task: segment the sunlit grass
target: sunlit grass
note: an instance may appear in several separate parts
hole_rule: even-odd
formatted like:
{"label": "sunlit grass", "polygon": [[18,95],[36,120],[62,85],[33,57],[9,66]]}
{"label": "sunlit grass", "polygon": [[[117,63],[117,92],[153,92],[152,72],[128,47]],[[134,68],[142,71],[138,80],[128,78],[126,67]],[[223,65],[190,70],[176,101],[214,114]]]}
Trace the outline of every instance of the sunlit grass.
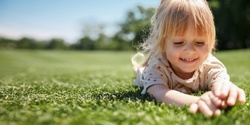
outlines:
{"label": "sunlit grass", "polygon": [[95,52],[67,51],[8,51],[0,50],[0,124],[21,124],[25,125],[32,124],[80,124],[84,125],[95,124],[140,124],[144,125],[149,124],[160,124],[164,125],[169,124],[223,124],[246,124],[250,123],[250,110],[249,94],[250,72],[248,67],[250,59],[250,51],[236,51],[218,52],[215,54],[226,66],[233,82],[244,89],[247,95],[247,101],[245,104],[236,106],[223,111],[222,116],[214,118],[204,118],[202,114],[193,115],[188,112],[187,108],[168,107],[162,104],[156,102],[149,96],[140,94],[141,89],[132,86],[134,77],[130,60],[133,52],[105,52],[101,51]]}

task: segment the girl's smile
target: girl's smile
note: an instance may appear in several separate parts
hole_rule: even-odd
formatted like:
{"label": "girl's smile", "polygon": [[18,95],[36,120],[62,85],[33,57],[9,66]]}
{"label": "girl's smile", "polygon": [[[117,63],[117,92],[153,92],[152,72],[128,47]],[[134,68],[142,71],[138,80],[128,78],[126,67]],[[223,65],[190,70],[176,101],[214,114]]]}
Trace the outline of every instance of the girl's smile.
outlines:
{"label": "girl's smile", "polygon": [[192,63],[196,61],[197,60],[199,59],[197,58],[189,59],[183,58],[181,58],[179,59],[185,63]]}

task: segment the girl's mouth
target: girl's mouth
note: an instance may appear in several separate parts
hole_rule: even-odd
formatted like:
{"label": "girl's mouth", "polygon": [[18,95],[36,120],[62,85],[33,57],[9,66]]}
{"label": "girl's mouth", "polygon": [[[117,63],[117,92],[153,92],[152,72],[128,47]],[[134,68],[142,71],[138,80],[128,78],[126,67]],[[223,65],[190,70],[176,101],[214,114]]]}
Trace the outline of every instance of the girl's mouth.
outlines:
{"label": "girl's mouth", "polygon": [[192,62],[193,62],[197,60],[199,58],[192,58],[194,59],[188,58],[190,59],[186,58],[181,58],[179,59],[185,62],[189,62],[187,63]]}

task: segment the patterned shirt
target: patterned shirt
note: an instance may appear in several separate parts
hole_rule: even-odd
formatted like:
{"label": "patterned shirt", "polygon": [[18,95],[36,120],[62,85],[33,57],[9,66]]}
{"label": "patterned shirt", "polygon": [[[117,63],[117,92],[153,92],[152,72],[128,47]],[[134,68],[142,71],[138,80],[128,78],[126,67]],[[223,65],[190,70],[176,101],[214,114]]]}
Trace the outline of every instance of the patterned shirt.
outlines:
{"label": "patterned shirt", "polygon": [[[212,84],[216,82],[229,82],[230,79],[226,69],[222,62],[221,62],[215,57],[211,54],[210,54],[203,64],[196,70],[191,78],[187,79],[183,79],[179,77],[175,74],[166,58],[162,56],[158,57],[154,56],[151,56],[148,62],[149,62],[146,66],[138,70],[135,82],[135,85],[139,86],[143,86],[142,94],[145,94],[147,90],[150,86],[159,84],[163,84],[167,85],[169,89],[173,89],[178,90],[181,92],[186,93],[195,92],[203,90],[211,90]],[[178,89],[178,88],[182,88],[183,89]]]}

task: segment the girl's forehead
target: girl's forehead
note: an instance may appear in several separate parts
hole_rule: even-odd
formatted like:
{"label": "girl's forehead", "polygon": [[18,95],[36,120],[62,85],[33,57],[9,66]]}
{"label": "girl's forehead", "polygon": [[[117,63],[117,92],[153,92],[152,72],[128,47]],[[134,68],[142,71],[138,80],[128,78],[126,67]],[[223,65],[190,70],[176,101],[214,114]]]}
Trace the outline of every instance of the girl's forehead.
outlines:
{"label": "girl's forehead", "polygon": [[192,35],[193,37],[202,38],[206,38],[208,34],[206,32],[203,27],[198,27],[200,26],[195,25],[191,22],[191,23],[186,24],[188,25],[181,25],[183,26],[178,28],[176,27],[172,27],[174,28],[174,32],[171,36],[170,34],[170,37],[183,37],[187,35]]}
{"label": "girl's forehead", "polygon": [[173,36],[171,36],[170,39],[191,39],[200,40],[204,40],[207,38],[204,36],[190,35],[177,36],[175,35]]}
{"label": "girl's forehead", "polygon": [[184,39],[188,38],[197,39],[206,39],[206,36],[202,36],[187,34],[189,35],[181,35],[183,36],[177,35],[179,36],[175,35],[174,35],[168,38],[175,39]]}

